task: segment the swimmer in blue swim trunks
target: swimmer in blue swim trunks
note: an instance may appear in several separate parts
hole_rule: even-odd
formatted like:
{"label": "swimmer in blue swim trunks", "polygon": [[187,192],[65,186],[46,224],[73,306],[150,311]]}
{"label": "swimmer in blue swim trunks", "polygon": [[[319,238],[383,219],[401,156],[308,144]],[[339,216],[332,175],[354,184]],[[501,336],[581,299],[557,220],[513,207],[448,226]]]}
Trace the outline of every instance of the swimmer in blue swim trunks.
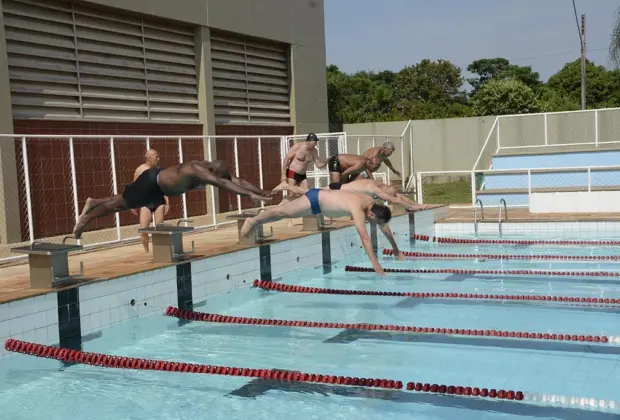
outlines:
{"label": "swimmer in blue swim trunks", "polygon": [[392,246],[394,255],[402,255],[388,225],[391,218],[391,210],[386,206],[378,204],[368,195],[347,191],[339,191],[316,189],[309,189],[302,197],[277,207],[273,207],[261,212],[257,216],[247,219],[240,233],[244,237],[249,236],[256,226],[266,223],[274,222],[286,218],[298,218],[321,213],[328,217],[335,218],[351,216],[360,237],[363,246],[377,274],[383,276],[384,272],[373,250],[371,240],[366,228],[365,222],[375,223],[386,237]]}

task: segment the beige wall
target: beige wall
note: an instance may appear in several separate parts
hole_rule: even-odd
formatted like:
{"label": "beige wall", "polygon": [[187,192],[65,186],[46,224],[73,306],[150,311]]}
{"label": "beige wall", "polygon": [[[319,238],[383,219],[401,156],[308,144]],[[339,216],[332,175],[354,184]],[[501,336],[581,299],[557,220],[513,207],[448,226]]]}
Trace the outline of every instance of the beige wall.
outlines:
{"label": "beige wall", "polygon": [[[182,7],[176,2],[168,0],[81,0],[82,3],[94,4],[181,22],[282,42],[291,45],[291,65],[292,79],[291,118],[297,133],[303,134],[311,131],[327,132],[328,128],[324,12],[324,0],[182,0]],[[210,60],[210,54],[202,47],[203,55]],[[199,88],[201,94],[208,93],[208,89]],[[210,70],[210,66],[204,66],[204,70]],[[209,129],[209,134],[215,133]]]}

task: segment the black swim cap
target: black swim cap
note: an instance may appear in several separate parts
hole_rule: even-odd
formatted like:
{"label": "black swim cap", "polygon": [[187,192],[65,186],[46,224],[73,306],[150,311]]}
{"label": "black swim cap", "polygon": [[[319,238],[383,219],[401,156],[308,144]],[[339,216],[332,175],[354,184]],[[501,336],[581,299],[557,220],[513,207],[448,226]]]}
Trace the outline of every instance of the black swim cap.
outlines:
{"label": "black swim cap", "polygon": [[318,142],[318,137],[313,133],[309,133],[306,139],[306,141],[310,142],[313,141]]}

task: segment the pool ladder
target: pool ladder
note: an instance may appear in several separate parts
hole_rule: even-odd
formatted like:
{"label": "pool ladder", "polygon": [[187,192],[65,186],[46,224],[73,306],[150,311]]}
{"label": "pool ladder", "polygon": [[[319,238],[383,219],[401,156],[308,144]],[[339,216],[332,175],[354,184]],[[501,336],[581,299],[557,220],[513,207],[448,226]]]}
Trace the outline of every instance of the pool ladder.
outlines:
{"label": "pool ladder", "polygon": [[478,204],[480,204],[481,214],[481,220],[485,219],[484,218],[484,208],[481,199],[477,199],[476,202],[474,210],[474,227],[476,238],[478,235],[478,221],[477,214]]}
{"label": "pool ladder", "polygon": [[507,220],[507,205],[505,199],[502,198],[500,201],[499,206],[498,226],[499,230],[499,235],[500,239],[503,235],[502,226],[502,203],[503,205],[505,219],[503,220]]}

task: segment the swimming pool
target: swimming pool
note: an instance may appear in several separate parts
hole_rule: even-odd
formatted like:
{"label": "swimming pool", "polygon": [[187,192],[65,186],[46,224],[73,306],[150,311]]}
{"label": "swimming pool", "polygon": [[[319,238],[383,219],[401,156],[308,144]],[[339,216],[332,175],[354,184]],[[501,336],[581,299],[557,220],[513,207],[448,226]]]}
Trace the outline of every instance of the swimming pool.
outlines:
{"label": "swimming pool", "polygon": [[[3,419],[64,419],[68,418],[115,419],[313,419],[326,418],[344,419],[411,418],[421,419],[560,418],[600,419],[617,417],[619,408],[608,407],[620,388],[619,344],[495,337],[461,334],[428,334],[397,331],[226,324],[197,321],[188,322],[158,315],[126,321],[84,342],[84,351],[201,364],[287,370],[354,377],[391,379],[409,382],[522,391],[528,396],[524,402],[328,384],[287,382],[215,375],[112,369],[82,365],[65,365],[56,361],[17,354],[0,362],[0,405]],[[490,330],[620,337],[620,305],[574,305],[558,302],[526,301],[291,293],[247,288],[212,297],[194,307],[195,311],[253,318],[426,327],[471,330]],[[331,274],[323,274],[322,267],[285,274],[277,283],[334,289],[403,292],[620,298],[620,278],[602,277],[390,273],[381,279],[370,273],[344,272],[345,265],[370,266],[362,252],[334,263]],[[380,254],[384,267],[574,271],[620,272],[620,263],[612,261],[547,261],[468,259],[464,260],[430,259],[399,261]],[[620,255],[620,247],[554,246],[525,246],[417,243],[409,247],[406,234],[397,236],[404,251],[528,255]]]}

